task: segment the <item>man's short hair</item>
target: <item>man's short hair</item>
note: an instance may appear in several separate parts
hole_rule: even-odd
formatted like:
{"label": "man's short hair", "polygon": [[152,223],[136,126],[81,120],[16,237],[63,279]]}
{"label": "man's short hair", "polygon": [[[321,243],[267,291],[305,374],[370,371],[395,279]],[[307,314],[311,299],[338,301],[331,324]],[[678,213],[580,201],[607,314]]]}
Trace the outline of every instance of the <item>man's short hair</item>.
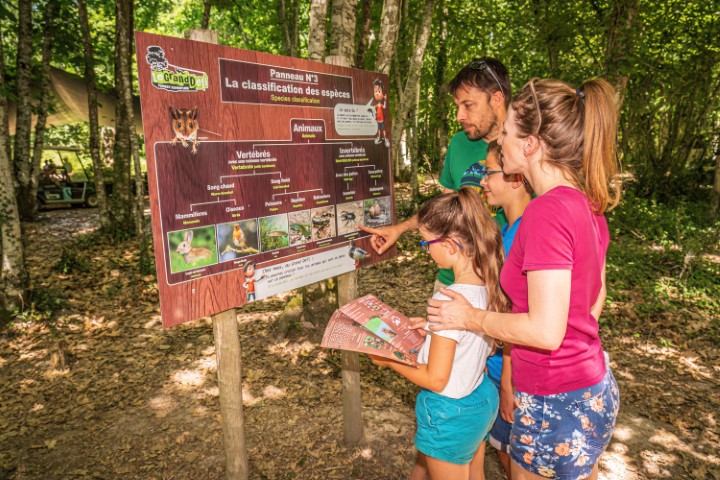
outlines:
{"label": "man's short hair", "polygon": [[511,86],[508,72],[506,68],[499,60],[489,57],[483,57],[474,59],[461,69],[451,81],[449,85],[450,92],[454,95],[460,87],[474,87],[484,91],[490,94],[499,91],[503,94],[505,106],[508,107],[511,99]]}

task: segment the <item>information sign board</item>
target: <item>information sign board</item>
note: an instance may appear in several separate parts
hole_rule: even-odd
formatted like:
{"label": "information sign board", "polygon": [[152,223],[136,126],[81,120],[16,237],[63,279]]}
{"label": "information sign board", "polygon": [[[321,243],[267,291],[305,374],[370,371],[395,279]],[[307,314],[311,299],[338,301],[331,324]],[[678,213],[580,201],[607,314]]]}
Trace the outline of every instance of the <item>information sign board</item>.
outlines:
{"label": "information sign board", "polygon": [[379,257],[369,245],[369,237],[357,226],[385,226],[394,222],[393,182],[389,151],[390,125],[386,75],[366,71],[146,33],[136,33],[136,39],[141,106],[146,149],[152,225],[163,325],[171,326],[351,271],[394,255],[394,249]]}

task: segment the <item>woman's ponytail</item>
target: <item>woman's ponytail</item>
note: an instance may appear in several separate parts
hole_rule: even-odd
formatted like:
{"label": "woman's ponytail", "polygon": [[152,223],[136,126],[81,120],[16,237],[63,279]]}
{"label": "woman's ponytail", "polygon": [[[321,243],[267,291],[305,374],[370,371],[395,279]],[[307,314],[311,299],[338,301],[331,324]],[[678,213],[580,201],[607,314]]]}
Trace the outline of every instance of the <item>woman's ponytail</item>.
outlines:
{"label": "woman's ponytail", "polygon": [[615,92],[614,88],[606,81],[602,79],[594,79],[584,83],[577,91],[584,103],[584,115],[583,152],[582,163],[585,192],[597,211],[603,212],[616,206],[620,200],[621,190],[618,178],[618,168],[616,148],[618,115]]}

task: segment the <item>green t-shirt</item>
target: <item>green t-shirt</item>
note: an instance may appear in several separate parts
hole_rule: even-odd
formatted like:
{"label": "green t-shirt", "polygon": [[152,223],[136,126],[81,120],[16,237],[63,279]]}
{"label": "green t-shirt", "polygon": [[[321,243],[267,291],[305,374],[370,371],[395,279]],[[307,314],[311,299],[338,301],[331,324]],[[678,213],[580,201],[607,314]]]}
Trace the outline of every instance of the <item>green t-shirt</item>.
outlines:
{"label": "green t-shirt", "polygon": [[[488,143],[482,139],[474,140],[469,139],[463,130],[452,136],[449,144],[439,182],[444,187],[456,191],[462,187],[469,186],[480,189],[480,181],[484,175],[483,169],[479,168],[484,165],[488,149]],[[454,283],[454,275],[452,269],[438,269],[437,280],[446,285]],[[495,216],[500,227],[507,223],[503,213],[500,209]]]}

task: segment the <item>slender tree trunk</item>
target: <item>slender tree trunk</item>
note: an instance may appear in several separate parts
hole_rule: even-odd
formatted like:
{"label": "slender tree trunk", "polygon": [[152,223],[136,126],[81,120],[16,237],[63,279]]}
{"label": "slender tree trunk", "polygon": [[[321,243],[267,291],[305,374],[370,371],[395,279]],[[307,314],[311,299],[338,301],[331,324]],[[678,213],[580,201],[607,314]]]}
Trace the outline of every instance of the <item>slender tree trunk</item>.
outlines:
{"label": "slender tree trunk", "polygon": [[44,144],[44,136],[48,114],[48,101],[50,97],[50,64],[54,29],[55,13],[57,9],[57,2],[49,2],[45,10],[44,17],[44,31],[41,58],[41,90],[42,94],[39,100],[37,108],[37,115],[30,175],[29,194],[27,199],[30,217],[35,218],[37,211],[37,196],[42,155]]}
{"label": "slender tree trunk", "polygon": [[101,229],[108,231],[110,224],[110,218],[108,208],[108,203],[105,189],[104,168],[100,150],[100,138],[98,112],[98,104],[96,86],[96,79],[94,67],[94,55],[88,18],[86,0],[78,0],[79,18],[82,32],[84,49],[85,77],[88,95],[89,141],[90,152],[93,165],[98,204]]}
{"label": "slender tree trunk", "polygon": [[[433,9],[434,3],[432,0],[427,0],[422,17],[419,35],[411,57],[401,100],[397,108],[397,113],[392,126],[392,139],[399,139],[406,125],[409,112],[412,107],[416,97],[416,92],[419,87],[421,69],[425,51],[428,43],[432,28]],[[395,170],[396,175],[400,175],[402,166],[398,155],[396,155]]]}
{"label": "slender tree trunk", "polygon": [[[8,154],[7,144],[9,140],[7,118],[8,103],[5,94],[0,94],[0,118],[3,122],[0,126],[0,252],[2,256],[2,261],[0,273],[0,286],[2,290],[0,297],[0,310],[9,311],[16,311],[23,308],[27,278],[25,267],[21,225],[19,215],[11,160]],[[5,92],[5,70],[2,32],[0,29],[0,92]]]}
{"label": "slender tree trunk", "polygon": [[116,0],[115,63],[115,92],[117,100],[113,162],[113,191],[110,210],[113,222],[112,226],[113,234],[120,237],[130,234],[133,228],[133,220],[130,184],[131,141],[132,125],[128,120],[124,97],[125,87],[123,70],[127,70],[129,61],[127,57],[128,47],[128,28],[127,19],[129,14],[127,1],[123,0]]}
{"label": "slender tree trunk", "polygon": [[[720,133],[717,133],[714,138],[713,143],[713,151],[715,162],[714,184],[713,189],[711,203],[711,207],[714,217],[716,218],[720,217]],[[720,125],[717,125],[716,132],[720,132]]]}
{"label": "slender tree trunk", "polygon": [[372,20],[372,8],[373,0],[361,0],[361,15],[358,21],[362,22],[362,26],[359,30],[357,39],[356,40],[357,47],[355,59],[355,65],[359,68],[363,68],[365,61],[365,55],[369,46]]}
{"label": "slender tree trunk", "polygon": [[299,21],[299,4],[298,0],[279,0],[278,10],[279,22],[283,30],[283,41],[285,54],[294,57],[298,55],[299,35],[298,25]]}
{"label": "slender tree trunk", "polygon": [[133,18],[133,5],[130,1],[126,9],[121,9],[123,17],[121,24],[125,29],[121,35],[122,41],[119,45],[121,86],[122,85],[120,102],[123,106],[129,142],[130,154],[133,164],[135,193],[133,205],[133,216],[135,233],[140,239],[144,238],[144,195],[143,180],[136,135],[134,130],[133,91],[131,71]]}
{"label": "slender tree trunk", "polygon": [[30,145],[32,112],[31,111],[31,84],[32,40],[32,11],[31,0],[18,0],[18,20],[16,70],[17,112],[13,164],[14,162],[16,180],[18,185],[17,195],[19,200],[18,205],[21,218],[28,220],[32,220],[32,205],[30,199],[31,159]]}
{"label": "slender tree trunk", "polygon": [[411,153],[411,176],[410,180],[413,200],[416,204],[420,196],[418,175],[420,158],[419,137],[419,119],[417,113],[419,109],[420,95],[420,89],[416,87],[414,102],[409,116],[414,119],[413,123],[412,132],[409,136],[409,150]]}
{"label": "slender tree trunk", "polygon": [[322,61],[325,55],[326,29],[327,5],[327,0],[311,0],[309,24],[308,43],[308,58],[317,61]]}
{"label": "slender tree trunk", "polygon": [[396,45],[400,29],[400,0],[385,0],[383,6],[380,29],[378,50],[375,65],[375,70],[388,75],[395,52]]}
{"label": "slender tree trunk", "polygon": [[629,80],[629,73],[630,69],[628,63],[633,51],[633,31],[639,8],[639,0],[613,0],[611,4],[607,27],[605,59],[605,67],[608,76],[613,83],[617,93],[618,109],[621,109]]}
{"label": "slender tree trunk", "polygon": [[204,0],[203,15],[201,23],[201,29],[205,29],[205,30],[209,29],[209,25],[212,6],[211,0]]}
{"label": "slender tree trunk", "polygon": [[441,16],[439,37],[439,45],[434,74],[435,81],[433,88],[433,113],[430,124],[431,135],[434,133],[433,146],[433,150],[438,155],[436,164],[438,169],[437,171],[442,171],[445,156],[447,151],[448,139],[447,110],[447,86],[445,80],[445,74],[447,66],[447,26],[448,10],[445,1],[441,0],[440,6]]}
{"label": "slender tree trunk", "polygon": [[[344,59],[343,62],[351,66],[354,59],[355,45],[356,10],[357,0],[332,0],[332,15],[331,19],[332,27],[330,42],[330,57],[338,57]],[[331,62],[326,59],[327,63],[336,63]]]}

